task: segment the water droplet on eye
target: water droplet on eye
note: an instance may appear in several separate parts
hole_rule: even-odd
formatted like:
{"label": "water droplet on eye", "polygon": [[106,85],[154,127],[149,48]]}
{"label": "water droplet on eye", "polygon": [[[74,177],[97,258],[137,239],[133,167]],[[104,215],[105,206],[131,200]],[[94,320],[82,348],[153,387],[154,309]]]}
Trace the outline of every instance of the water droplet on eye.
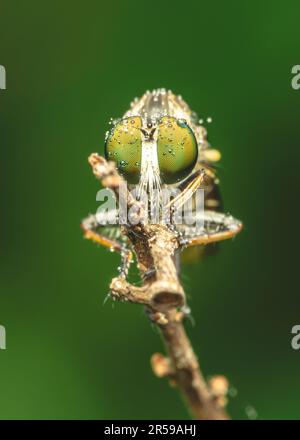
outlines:
{"label": "water droplet on eye", "polygon": [[181,127],[182,128],[186,128],[187,126],[187,121],[184,119],[178,119],[177,121],[177,125]]}
{"label": "water droplet on eye", "polygon": [[129,164],[127,163],[129,162],[124,161],[126,160],[121,160],[119,164],[120,167],[124,167]]}

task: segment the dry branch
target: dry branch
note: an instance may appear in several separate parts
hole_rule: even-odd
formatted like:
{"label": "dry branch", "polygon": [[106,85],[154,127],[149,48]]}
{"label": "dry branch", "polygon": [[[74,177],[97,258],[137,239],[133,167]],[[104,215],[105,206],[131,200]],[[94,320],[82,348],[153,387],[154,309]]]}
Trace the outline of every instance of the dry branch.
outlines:
{"label": "dry branch", "polygon": [[[112,295],[115,299],[128,301],[146,306],[148,317],[159,327],[165,345],[168,357],[163,356],[157,353],[152,356],[151,362],[154,373],[159,377],[168,377],[171,383],[176,385],[182,394],[191,413],[197,419],[227,419],[228,417],[224,409],[227,386],[223,386],[223,397],[219,379],[216,393],[211,379],[211,387],[207,384],[200,370],[199,363],[183,326],[185,298],[185,294],[178,277],[174,261],[174,254],[179,245],[176,233],[166,226],[161,224],[143,224],[143,207],[127,192],[127,207],[136,207],[136,214],[141,220],[136,226],[122,226],[122,231],[128,238],[136,255],[138,266],[144,281],[142,287],[137,287],[129,283],[121,276],[113,279],[110,286]],[[118,195],[118,189],[123,180],[117,171],[113,163],[109,162],[96,154],[92,154],[88,160],[96,177],[102,182],[103,186],[110,188]]]}

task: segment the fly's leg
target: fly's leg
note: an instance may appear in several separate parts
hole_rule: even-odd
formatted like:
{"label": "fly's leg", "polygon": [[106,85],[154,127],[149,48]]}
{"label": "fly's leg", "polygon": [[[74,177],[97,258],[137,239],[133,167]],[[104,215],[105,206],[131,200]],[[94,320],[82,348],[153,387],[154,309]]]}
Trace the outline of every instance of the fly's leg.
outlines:
{"label": "fly's leg", "polygon": [[98,231],[99,225],[94,215],[90,215],[83,220],[81,224],[82,231],[83,229],[84,238],[88,239],[109,249],[109,250],[118,252],[121,256],[121,264],[119,268],[120,277],[124,279],[127,277],[130,265],[132,261],[133,257],[131,250],[123,243],[119,241],[106,236]]}
{"label": "fly's leg", "polygon": [[174,212],[176,210],[181,208],[186,202],[186,201],[190,199],[203,182],[205,177],[205,171],[202,169],[196,171],[178,187],[182,191],[165,206],[170,209]]}
{"label": "fly's leg", "polygon": [[130,266],[133,260],[133,255],[131,250],[125,246],[123,246],[121,252],[121,264],[118,269],[119,269],[119,274],[120,278],[125,279],[126,279],[129,271]]}
{"label": "fly's leg", "polygon": [[214,163],[218,162],[221,158],[221,154],[218,149],[208,148],[207,149],[203,149],[200,153],[200,164],[202,160],[203,162]]}
{"label": "fly's leg", "polygon": [[165,209],[168,215],[170,215],[170,223],[173,224],[174,222],[174,217],[177,211],[189,200],[204,181],[206,175],[205,170],[201,169],[196,171],[187,179],[180,185],[178,187],[181,192],[170,201],[170,202],[166,204]]}

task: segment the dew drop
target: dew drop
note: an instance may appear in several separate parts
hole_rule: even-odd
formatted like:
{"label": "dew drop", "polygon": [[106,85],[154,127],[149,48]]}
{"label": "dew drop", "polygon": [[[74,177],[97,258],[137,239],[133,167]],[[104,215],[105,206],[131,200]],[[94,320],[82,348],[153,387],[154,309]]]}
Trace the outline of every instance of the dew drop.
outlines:
{"label": "dew drop", "polygon": [[185,119],[178,119],[177,122],[178,126],[182,127],[180,128],[185,128],[187,127],[187,123]]}
{"label": "dew drop", "polygon": [[119,164],[120,167],[124,167],[129,164],[127,163],[129,162],[124,161],[126,160],[121,160]]}
{"label": "dew drop", "polygon": [[236,388],[232,386],[230,386],[228,390],[228,396],[232,397],[233,398],[237,396],[238,392]]}
{"label": "dew drop", "polygon": [[254,407],[250,405],[248,405],[247,407],[246,405],[245,412],[247,416],[250,420],[254,420],[257,419],[258,415],[258,414]]}

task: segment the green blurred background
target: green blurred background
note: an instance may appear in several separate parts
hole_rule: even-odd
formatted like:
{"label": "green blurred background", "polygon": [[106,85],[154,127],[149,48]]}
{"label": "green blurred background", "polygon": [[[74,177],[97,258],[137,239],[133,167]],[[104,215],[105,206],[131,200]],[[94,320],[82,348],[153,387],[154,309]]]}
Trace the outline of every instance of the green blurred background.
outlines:
{"label": "green blurred background", "polygon": [[245,222],[245,229],[235,241],[223,243],[217,256],[184,268],[183,280],[196,325],[187,324],[187,329],[201,362],[205,375],[225,374],[239,394],[230,400],[229,410],[233,418],[246,418],[247,406],[253,407],[260,418],[300,418],[300,352],[291,349],[291,327],[300,323],[297,231],[299,156],[299,116],[300,92],[291,88],[291,67],[299,63],[299,24],[300,6],[298,1],[177,1],[169,2],[116,1],[111,2],[87,1],[82,4],[69,1],[6,1],[1,2],[0,29],[0,62],[7,70],[7,90],[0,92],[1,173],[0,324],[5,325],[7,333],[7,351],[0,350],[0,418],[94,419],[99,418],[187,418],[187,412],[175,390],[152,374],[149,363],[150,354],[163,349],[159,337],[138,306],[108,302],[103,306],[110,279],[117,274],[118,256],[83,240],[79,226],[81,218],[97,209],[95,195],[99,187],[87,163],[87,156],[94,151],[103,152],[103,141],[109,118],[122,115],[132,98],[151,88],[166,87],[181,95],[200,116],[214,118],[208,126],[210,143],[223,152],[220,176],[226,209]]}

